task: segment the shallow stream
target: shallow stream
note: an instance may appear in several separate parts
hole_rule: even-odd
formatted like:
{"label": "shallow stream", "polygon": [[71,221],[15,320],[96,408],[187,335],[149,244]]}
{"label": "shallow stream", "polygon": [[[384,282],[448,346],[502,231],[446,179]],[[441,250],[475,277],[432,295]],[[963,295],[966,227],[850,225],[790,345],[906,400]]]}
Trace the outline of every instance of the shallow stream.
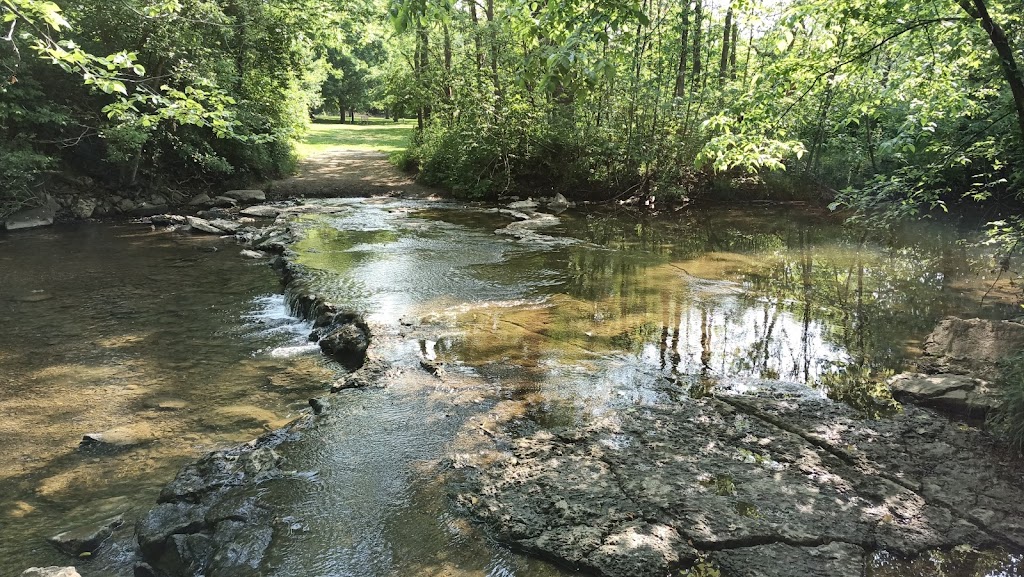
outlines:
{"label": "shallow stream", "polygon": [[[580,422],[622,407],[663,400],[665,380],[694,395],[768,387],[782,394],[824,396],[863,405],[870,391],[836,385],[853,367],[879,373],[902,368],[938,319],[948,315],[1006,316],[1014,306],[989,289],[988,264],[958,242],[948,226],[921,226],[896,233],[885,244],[866,243],[825,212],[764,207],[692,210],[658,220],[617,213],[571,213],[522,225],[525,214],[491,208],[396,200],[328,201],[336,213],[304,216],[305,239],[294,248],[318,292],[366,314],[374,328],[377,351],[403,369],[386,389],[346,391],[332,400],[333,412],[288,454],[290,468],[312,472],[308,482],[271,495],[298,519],[296,531],[272,544],[268,575],[328,575],[545,576],[570,573],[493,544],[450,506],[445,494],[446,473],[489,442],[496,428],[527,417],[548,426]],[[6,321],[0,339],[0,449],[8,464],[0,474],[0,575],[17,575],[25,567],[69,562],[42,540],[50,534],[117,512],[145,509],[182,463],[209,449],[243,441],[286,421],[331,382],[336,370],[305,343],[309,327],[287,316],[276,278],[263,261],[245,261],[233,243],[129,226],[83,225],[0,237],[0,309]],[[113,429],[139,440],[120,452],[93,454],[76,449],[82,434]],[[952,576],[1019,575],[1017,558],[1004,556],[975,571],[976,558],[957,560]],[[85,577],[125,571],[123,550],[115,548],[77,566]],[[949,559],[910,567],[879,558],[878,575],[926,575]],[[420,359],[445,366],[443,380],[418,369]]]}

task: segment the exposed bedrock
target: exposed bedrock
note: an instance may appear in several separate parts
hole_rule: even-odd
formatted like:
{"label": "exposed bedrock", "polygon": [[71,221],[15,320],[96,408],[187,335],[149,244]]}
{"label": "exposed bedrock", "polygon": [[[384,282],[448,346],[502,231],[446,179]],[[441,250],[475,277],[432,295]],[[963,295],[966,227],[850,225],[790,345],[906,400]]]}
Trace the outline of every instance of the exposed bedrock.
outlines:
{"label": "exposed bedrock", "polygon": [[993,460],[984,435],[913,406],[888,421],[863,420],[848,408],[825,401],[792,402],[748,397],[732,397],[626,409],[611,420],[552,432],[540,430],[511,441],[495,462],[469,472],[454,497],[507,544],[607,576],[664,575],[692,564],[700,553],[709,554],[727,576],[769,575],[861,576],[869,552],[882,549],[905,557],[961,544],[1024,550],[1024,504],[1017,497],[1024,487],[1020,473]]}
{"label": "exposed bedrock", "polygon": [[293,476],[281,469],[282,459],[275,449],[282,443],[296,439],[313,421],[313,416],[306,416],[281,429],[241,446],[213,453],[187,466],[161,492],[157,506],[149,511],[135,526],[141,561],[136,568],[136,575],[171,577],[200,575],[237,576],[257,574],[274,534],[282,523],[288,524],[262,496],[262,485]]}

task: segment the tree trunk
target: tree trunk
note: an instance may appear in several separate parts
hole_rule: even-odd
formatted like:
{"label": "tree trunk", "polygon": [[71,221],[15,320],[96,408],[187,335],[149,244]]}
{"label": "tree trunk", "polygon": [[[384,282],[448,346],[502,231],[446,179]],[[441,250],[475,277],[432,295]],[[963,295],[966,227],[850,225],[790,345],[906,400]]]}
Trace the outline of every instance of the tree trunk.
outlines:
{"label": "tree trunk", "polygon": [[685,86],[685,81],[687,62],[687,56],[690,48],[688,42],[689,26],[689,5],[688,0],[684,0],[682,11],[682,17],[680,37],[680,50],[676,81],[674,89],[674,96],[677,98],[684,96]]}
{"label": "tree trunk", "polygon": [[721,85],[725,81],[728,67],[730,50],[730,39],[732,32],[732,27],[733,11],[731,5],[727,10],[723,29],[722,42],[722,49],[719,70],[719,82]]}
{"label": "tree trunk", "polygon": [[701,46],[703,11],[702,0],[696,0],[694,12],[694,28],[693,55],[692,82],[694,87],[697,87],[699,82],[702,71],[701,56]]}
{"label": "tree trunk", "polygon": [[472,33],[475,49],[476,71],[476,83],[479,88],[482,82],[482,72],[484,57],[481,42],[479,26],[479,19],[477,11],[477,4],[476,0],[470,0],[469,5],[472,24]]}
{"label": "tree trunk", "polygon": [[502,95],[502,91],[498,71],[498,57],[497,34],[497,28],[494,19],[494,0],[487,0],[485,14],[487,21],[488,35],[488,39],[490,51],[490,63],[495,97],[500,99]]}
{"label": "tree trunk", "polygon": [[730,49],[729,65],[730,69],[730,79],[735,80],[737,76],[736,68],[737,60],[737,50],[739,29],[735,19],[732,25],[732,35]]}
{"label": "tree trunk", "polygon": [[1010,86],[1022,141],[1024,141],[1024,84],[1009,40],[1001,26],[992,20],[984,0],[958,0],[959,4],[968,15],[980,21],[998,55],[1003,75]]}
{"label": "tree trunk", "polygon": [[448,22],[443,20],[442,22],[444,59],[445,75],[444,82],[443,95],[446,102],[450,102],[453,97],[453,88],[451,83],[452,73],[452,45],[450,32]]}

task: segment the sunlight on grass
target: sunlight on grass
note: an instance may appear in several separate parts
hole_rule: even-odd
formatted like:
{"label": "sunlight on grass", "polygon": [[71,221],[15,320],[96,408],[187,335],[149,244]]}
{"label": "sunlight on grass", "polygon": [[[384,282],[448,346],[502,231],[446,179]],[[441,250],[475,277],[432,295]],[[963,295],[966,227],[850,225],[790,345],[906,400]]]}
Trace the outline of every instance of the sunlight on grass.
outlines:
{"label": "sunlight on grass", "polygon": [[391,152],[407,148],[412,137],[415,124],[414,120],[403,120],[396,123],[388,121],[371,124],[343,124],[320,122],[313,124],[301,142],[297,142],[295,146],[296,153],[301,157],[336,149],[349,149]]}

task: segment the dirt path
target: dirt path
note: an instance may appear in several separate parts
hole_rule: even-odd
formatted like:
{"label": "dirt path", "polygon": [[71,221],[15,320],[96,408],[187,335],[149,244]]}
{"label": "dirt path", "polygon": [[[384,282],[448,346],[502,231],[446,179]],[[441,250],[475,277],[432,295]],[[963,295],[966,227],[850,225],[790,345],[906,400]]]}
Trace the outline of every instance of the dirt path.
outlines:
{"label": "dirt path", "polygon": [[333,148],[308,156],[300,161],[297,174],[286,179],[272,182],[267,189],[268,196],[273,199],[297,197],[355,197],[389,195],[396,196],[426,197],[437,194],[436,190],[415,183],[410,176],[402,173],[389,162],[386,153],[361,149]]}

